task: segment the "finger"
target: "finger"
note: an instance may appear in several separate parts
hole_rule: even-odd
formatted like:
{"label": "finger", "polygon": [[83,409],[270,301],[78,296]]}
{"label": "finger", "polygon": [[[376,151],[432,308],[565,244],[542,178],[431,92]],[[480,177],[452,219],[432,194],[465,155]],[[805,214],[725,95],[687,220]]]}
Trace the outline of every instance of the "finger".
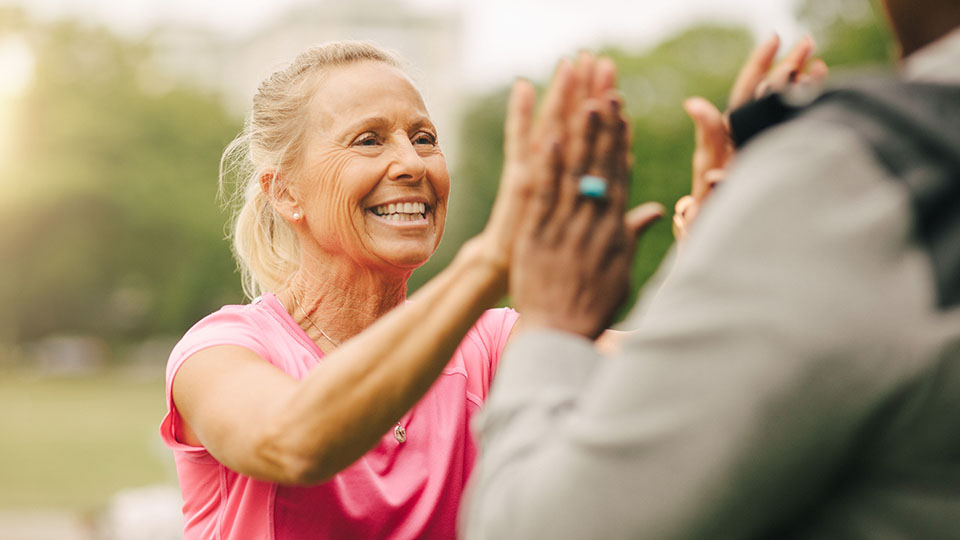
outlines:
{"label": "finger", "polygon": [[[609,106],[603,107],[591,98],[585,104],[587,110],[586,121],[586,132],[582,140],[582,147],[577,150],[578,163],[567,169],[574,173],[570,178],[562,183],[560,196],[565,198],[570,213],[564,221],[566,225],[566,234],[573,238],[581,250],[586,250],[594,243],[599,247],[605,243],[596,243],[595,229],[598,223],[597,217],[608,209],[608,200],[604,198],[589,198],[581,195],[579,191],[580,178],[585,174],[596,174],[602,172],[594,165],[603,159],[601,152],[609,152],[608,148],[614,144],[608,124],[610,115]],[[607,196],[610,196],[610,181],[607,179]]]}
{"label": "finger", "polygon": [[601,99],[612,89],[616,88],[616,67],[613,61],[607,57],[602,57],[597,60],[594,75],[592,87],[590,93],[590,97]]}
{"label": "finger", "polygon": [[505,158],[508,163],[521,159],[525,155],[530,138],[530,134],[535,97],[535,91],[532,84],[528,81],[522,79],[515,82],[509,98],[505,123],[505,137],[504,148]]}
{"label": "finger", "polygon": [[537,138],[547,137],[547,131],[555,131],[563,124],[567,111],[569,95],[575,83],[573,67],[568,59],[560,59],[550,84],[544,97],[537,129]]}
{"label": "finger", "polygon": [[720,184],[725,180],[726,174],[726,169],[713,169],[706,172],[704,178],[709,192],[711,192]]}
{"label": "finger", "polygon": [[806,74],[814,84],[821,85],[825,82],[829,74],[829,69],[826,63],[821,58],[814,58],[809,61],[805,71]]}
{"label": "finger", "polygon": [[756,89],[767,75],[773,63],[780,45],[779,35],[775,35],[756,47],[740,71],[732,89],[728,102],[728,110],[736,109],[752,99]]}
{"label": "finger", "polygon": [[694,123],[695,131],[695,146],[692,163],[692,182],[691,193],[697,200],[701,200],[707,193],[708,189],[704,174],[710,170],[725,167],[730,155],[730,141],[722,113],[710,102],[702,98],[690,98],[684,102],[684,107]]}
{"label": "finger", "polygon": [[682,242],[686,237],[687,233],[685,225],[683,221],[679,216],[675,214],[672,220],[672,231],[674,238],[677,242]]}
{"label": "finger", "polygon": [[757,86],[753,95],[753,99],[758,100],[762,98],[768,94],[774,91],[772,83],[769,79],[763,79]]}
{"label": "finger", "polygon": [[632,155],[630,142],[632,129],[629,120],[626,115],[622,113],[622,101],[618,108],[621,112],[617,115],[615,128],[617,137],[610,166],[609,178],[613,180],[611,202],[613,212],[617,215],[622,215],[627,205],[632,179],[631,169]]}
{"label": "finger", "polygon": [[[614,90],[609,90],[605,97],[605,102],[601,114],[602,120],[596,143],[596,147],[593,153],[593,161],[587,167],[587,174],[598,176],[607,180],[608,185],[607,194],[607,203],[612,212],[619,216],[625,207],[628,181],[623,165],[626,161],[624,154],[630,150],[627,144],[629,133],[629,125],[625,117],[621,114],[622,108],[622,100]],[[599,209],[602,205],[593,205]]]}
{"label": "finger", "polygon": [[568,216],[573,214],[578,205],[579,193],[579,180],[586,172],[592,161],[601,121],[597,103],[592,100],[583,104],[579,113],[574,116],[574,120],[569,139],[565,149],[566,155],[564,164],[565,176],[559,187],[557,195],[557,211],[563,213]]}
{"label": "finger", "polygon": [[584,51],[578,54],[577,63],[575,67],[575,87],[572,93],[572,100],[568,105],[571,112],[579,110],[582,105],[590,96],[594,81],[595,63],[595,58],[588,52]]}
{"label": "finger", "polygon": [[664,212],[664,208],[659,203],[653,202],[648,202],[632,209],[626,213],[623,219],[628,238],[628,245],[632,253],[636,246],[637,241],[648,228],[663,216]]}
{"label": "finger", "polygon": [[790,83],[792,83],[803,70],[804,66],[812,53],[815,47],[813,39],[809,36],[803,36],[794,46],[783,60],[773,68],[767,78],[771,86],[773,91],[780,91]]}
{"label": "finger", "polygon": [[564,171],[562,150],[559,141],[553,140],[546,145],[534,166],[543,172],[545,181],[538,184],[537,195],[534,199],[529,212],[529,218],[526,222],[538,229],[535,235],[539,236],[542,229],[549,221],[556,207],[557,197]]}
{"label": "finger", "polygon": [[692,207],[697,203],[692,196],[686,195],[677,200],[674,209],[674,214],[672,218],[672,226],[674,237],[677,241],[681,241],[686,237],[688,220],[685,218]]}
{"label": "finger", "polygon": [[685,217],[688,210],[696,201],[693,197],[689,195],[685,195],[677,200],[675,204],[674,213],[682,218]]}

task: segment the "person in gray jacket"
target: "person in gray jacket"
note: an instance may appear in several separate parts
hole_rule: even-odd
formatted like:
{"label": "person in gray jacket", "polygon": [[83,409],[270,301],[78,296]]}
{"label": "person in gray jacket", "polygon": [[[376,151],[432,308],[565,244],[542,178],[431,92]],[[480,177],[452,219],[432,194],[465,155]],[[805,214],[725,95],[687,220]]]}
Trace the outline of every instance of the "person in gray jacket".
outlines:
{"label": "person in gray jacket", "polygon": [[892,135],[909,131],[913,112],[899,111],[904,128],[869,128],[834,118],[835,108],[803,114],[754,138],[737,157],[723,185],[705,206],[658,287],[649,289],[627,320],[632,330],[613,353],[599,354],[593,341],[622,300],[623,285],[609,268],[623,266],[631,251],[610,219],[623,212],[620,180],[610,179],[608,194],[580,189],[578,197],[548,196],[519,232],[511,272],[511,295],[525,322],[508,347],[479,428],[483,448],[460,526],[468,539],[781,538],[882,539],[960,538],[960,241],[960,148],[932,139],[912,151],[922,165],[938,164],[922,174],[895,166],[892,154],[939,128],[949,136],[960,130],[960,73],[960,2],[953,0],[885,0],[885,6],[905,58],[899,82],[947,92],[935,108],[943,121],[896,144],[876,143],[878,129]]}

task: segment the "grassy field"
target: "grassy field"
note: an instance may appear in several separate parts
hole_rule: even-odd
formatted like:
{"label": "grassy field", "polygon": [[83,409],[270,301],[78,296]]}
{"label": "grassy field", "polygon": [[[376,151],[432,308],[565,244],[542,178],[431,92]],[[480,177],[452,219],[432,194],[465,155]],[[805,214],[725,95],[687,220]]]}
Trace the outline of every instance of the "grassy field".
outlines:
{"label": "grassy field", "polygon": [[162,379],[125,376],[116,372],[107,372],[93,376],[58,378],[42,377],[24,372],[0,372],[0,509],[60,509],[84,513],[102,508],[113,493],[120,489],[159,483],[176,483],[172,457],[159,439],[158,424],[165,410]]}

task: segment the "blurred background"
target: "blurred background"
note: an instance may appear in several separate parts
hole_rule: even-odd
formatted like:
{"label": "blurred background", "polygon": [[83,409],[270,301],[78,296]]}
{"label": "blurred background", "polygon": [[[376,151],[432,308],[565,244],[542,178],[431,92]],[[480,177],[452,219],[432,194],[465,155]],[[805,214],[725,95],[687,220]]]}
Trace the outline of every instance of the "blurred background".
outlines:
{"label": "blurred background", "polygon": [[[223,304],[243,302],[238,275],[223,235],[227,215],[216,198],[217,169],[222,148],[237,134],[257,83],[307,45],[334,39],[370,39],[397,51],[409,61],[439,130],[455,182],[446,236],[437,255],[412,277],[413,290],[448,263],[462,241],[481,230],[492,204],[501,165],[502,127],[507,90],[512,79],[523,75],[543,85],[558,57],[588,47],[615,57],[634,130],[634,202],[658,200],[668,208],[689,189],[692,128],[680,105],[685,97],[700,94],[722,107],[736,71],[755,42],[777,31],[788,45],[809,31],[835,75],[865,67],[891,67],[895,54],[877,6],[869,0],[723,0],[656,3],[627,0],[488,0],[326,1],[282,0],[243,7],[223,0],[194,1],[25,0],[0,2],[0,539],[178,538],[180,529],[178,491],[171,457],[157,436],[163,411],[163,367],[172,345],[189,326]],[[647,234],[637,256],[635,289],[651,275],[672,242],[668,218]]]}

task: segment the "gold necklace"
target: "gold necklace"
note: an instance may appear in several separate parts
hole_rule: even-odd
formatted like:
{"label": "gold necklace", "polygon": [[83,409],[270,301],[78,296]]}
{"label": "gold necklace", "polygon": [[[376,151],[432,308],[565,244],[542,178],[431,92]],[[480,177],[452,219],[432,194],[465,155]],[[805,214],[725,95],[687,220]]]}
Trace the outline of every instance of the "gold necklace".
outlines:
{"label": "gold necklace", "polygon": [[[292,294],[291,295],[297,307],[304,316],[310,325],[335,346],[339,347],[340,343],[333,339],[316,324],[302,306],[297,296]],[[394,428],[394,436],[398,443],[404,443],[406,440],[406,431],[399,420]]]}
{"label": "gold necklace", "polygon": [[340,343],[333,339],[316,324],[302,306],[297,296],[291,294],[296,305],[311,326],[315,329],[325,338],[333,344],[334,346],[339,347]]}

